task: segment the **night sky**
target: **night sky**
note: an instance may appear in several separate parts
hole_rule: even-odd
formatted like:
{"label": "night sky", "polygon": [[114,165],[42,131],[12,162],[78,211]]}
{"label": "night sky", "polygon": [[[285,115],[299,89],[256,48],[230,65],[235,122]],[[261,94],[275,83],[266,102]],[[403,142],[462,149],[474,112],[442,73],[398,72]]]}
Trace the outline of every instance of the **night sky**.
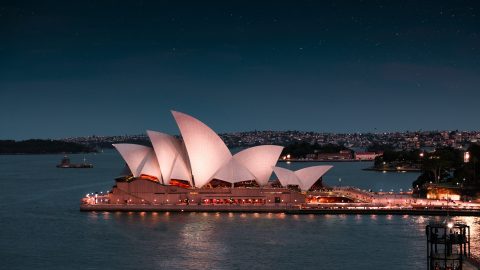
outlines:
{"label": "night sky", "polygon": [[480,130],[480,1],[261,1],[118,1],[0,1],[0,139],[61,138],[69,136],[138,134],[150,129],[179,134],[170,112],[171,109],[182,111],[200,119],[219,132],[258,130],[303,130],[323,132],[372,132],[418,130]]}

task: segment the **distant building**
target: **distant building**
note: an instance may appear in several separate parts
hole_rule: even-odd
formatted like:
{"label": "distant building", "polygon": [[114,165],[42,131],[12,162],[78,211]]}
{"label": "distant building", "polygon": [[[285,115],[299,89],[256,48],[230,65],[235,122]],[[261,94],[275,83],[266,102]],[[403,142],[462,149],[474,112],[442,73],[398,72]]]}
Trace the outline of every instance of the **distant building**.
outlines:
{"label": "distant building", "polygon": [[459,188],[455,187],[444,187],[439,185],[431,184],[427,187],[427,199],[446,200],[460,200],[461,198],[461,193]]}
{"label": "distant building", "polygon": [[374,160],[376,157],[381,155],[381,154],[373,152],[356,152],[355,155],[355,160]]}
{"label": "distant building", "polygon": [[318,153],[317,155],[317,159],[322,160],[345,160],[352,159],[352,155],[351,151],[347,150],[341,150],[340,152],[336,153]]}

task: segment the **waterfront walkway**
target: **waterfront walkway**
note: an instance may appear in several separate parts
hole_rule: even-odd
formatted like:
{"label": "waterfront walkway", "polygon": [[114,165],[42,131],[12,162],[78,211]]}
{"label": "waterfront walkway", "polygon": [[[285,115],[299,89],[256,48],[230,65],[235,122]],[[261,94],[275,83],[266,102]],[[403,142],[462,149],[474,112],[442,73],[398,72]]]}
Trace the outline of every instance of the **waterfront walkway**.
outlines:
{"label": "waterfront walkway", "polygon": [[361,205],[353,203],[349,204],[328,204],[311,206],[297,205],[226,205],[222,204],[200,205],[172,205],[132,204],[81,204],[80,211],[111,211],[134,212],[246,212],[269,213],[302,214],[316,214],[320,215],[331,214],[352,214],[375,215],[427,215],[444,216],[448,215],[453,216],[480,216],[480,209],[445,209],[423,208],[384,207]]}

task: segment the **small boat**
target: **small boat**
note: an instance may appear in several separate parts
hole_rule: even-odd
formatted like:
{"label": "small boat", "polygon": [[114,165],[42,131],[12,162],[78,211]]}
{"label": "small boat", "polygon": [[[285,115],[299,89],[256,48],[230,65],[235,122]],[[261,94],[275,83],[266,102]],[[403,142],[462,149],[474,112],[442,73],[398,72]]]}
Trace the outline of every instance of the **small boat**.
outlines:
{"label": "small boat", "polygon": [[55,167],[60,168],[93,168],[93,166],[91,163],[87,163],[86,160],[86,158],[84,156],[83,163],[75,164],[70,162],[70,158],[69,157],[65,155],[62,159],[60,164],[59,164]]}

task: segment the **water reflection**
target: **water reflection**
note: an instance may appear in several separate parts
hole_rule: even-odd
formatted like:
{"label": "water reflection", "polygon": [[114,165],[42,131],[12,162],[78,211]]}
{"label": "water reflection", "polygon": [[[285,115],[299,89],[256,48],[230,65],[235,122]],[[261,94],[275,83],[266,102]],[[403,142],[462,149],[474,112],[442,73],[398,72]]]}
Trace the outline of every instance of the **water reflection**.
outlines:
{"label": "water reflection", "polygon": [[[218,230],[219,228],[216,223],[211,220],[203,220],[201,221],[184,223],[174,238],[178,240],[175,243],[174,256],[166,256],[161,264],[162,266],[179,268],[192,269],[217,269],[221,268],[221,259],[224,258],[229,249],[228,244],[218,239]],[[203,217],[209,217],[208,213],[207,215],[203,215]]]}
{"label": "water reflection", "polygon": [[[78,211],[78,198],[95,190],[99,191],[111,186],[113,178],[124,164],[120,156],[113,152],[86,157],[97,165],[92,171],[64,170],[60,171],[54,166],[61,156],[1,156],[0,169],[3,175],[1,195],[8,208],[1,209],[0,255],[4,269],[75,269],[79,268],[94,269],[276,269],[384,269],[386,265],[390,270],[411,269],[424,269],[426,262],[425,225],[431,220],[441,221],[443,217],[392,216],[390,220],[383,216],[372,216],[300,215],[296,217],[275,213],[257,215],[233,213],[218,214],[188,213],[147,213],[143,216],[139,213],[82,213]],[[366,188],[389,190],[410,187],[414,174],[385,174],[361,171],[361,166],[370,166],[366,163],[342,164],[337,165],[325,177],[325,182],[338,182],[338,178],[342,177],[342,185],[359,185]],[[471,226],[472,253],[479,257],[480,229],[480,219],[471,217],[458,218]],[[305,167],[310,164],[297,164]]]}
{"label": "water reflection", "polygon": [[98,213],[96,212],[90,212],[89,211],[88,216],[89,221],[97,221],[98,219]]}
{"label": "water reflection", "polygon": [[[225,255],[233,248],[228,235],[233,231],[238,231],[239,226],[236,222],[238,218],[250,222],[244,224],[264,224],[264,222],[274,222],[265,228],[280,228],[285,231],[290,226],[301,227],[308,223],[317,223],[323,228],[322,233],[328,234],[328,230],[343,227],[347,231],[365,223],[364,219],[368,217],[367,224],[372,228],[376,227],[382,229],[384,225],[392,225],[397,229],[391,234],[413,234],[417,235],[417,241],[423,244],[424,240],[425,227],[430,221],[443,222],[447,217],[414,216],[406,215],[397,216],[393,215],[368,215],[356,215],[352,216],[346,215],[287,215],[283,213],[253,213],[249,214],[243,213],[174,213],[166,212],[162,213],[132,212],[123,213],[119,212],[112,213],[106,212],[89,212],[87,216],[89,222],[98,222],[100,218],[104,222],[127,221],[131,226],[147,228],[160,227],[160,231],[171,232],[171,226],[179,226],[173,231],[178,233],[172,237],[180,240],[172,242],[177,250],[187,247],[182,256],[186,256],[195,260],[200,260],[206,268],[218,267],[219,256]],[[480,257],[480,217],[453,217],[454,221],[464,222],[470,226],[471,234],[471,248],[473,256]],[[260,228],[256,225],[241,234],[256,236]],[[206,255],[214,250],[214,255]],[[287,223],[277,223],[281,220]],[[266,235],[272,231],[265,231]],[[334,226],[325,226],[330,223]],[[221,237],[226,234],[227,238]]]}
{"label": "water reflection", "polygon": [[[196,267],[209,268],[223,268],[224,259],[237,251],[239,237],[257,238],[261,235],[267,235],[264,245],[283,245],[288,246],[289,239],[279,238],[274,230],[281,230],[283,234],[293,234],[289,227],[298,229],[305,233],[309,232],[308,224],[313,222],[323,230],[314,230],[313,239],[320,237],[329,243],[331,234],[337,235],[332,237],[342,237],[342,231],[354,231],[362,234],[365,239],[361,238],[367,246],[374,244],[374,240],[367,238],[378,234],[376,241],[382,241],[383,235],[413,242],[407,245],[413,245],[415,250],[420,254],[424,253],[425,238],[424,240],[425,226],[431,221],[442,221],[445,217],[412,216],[406,215],[399,216],[391,215],[370,215],[368,220],[376,222],[364,227],[364,215],[326,215],[322,216],[308,215],[291,215],[267,213],[216,213],[186,214],[165,215],[137,213],[140,222],[149,220],[154,223],[162,223],[168,227],[174,224],[179,226],[169,238],[175,239],[173,249],[182,253],[174,256],[177,260],[170,258],[163,258],[159,264],[164,267],[178,265],[180,256],[182,260],[181,265],[186,268]],[[471,226],[472,255],[478,256],[479,242],[480,219],[473,217],[461,217],[455,219],[465,222]],[[234,221],[238,218],[250,221],[239,228],[239,224]],[[328,220],[333,221],[333,227],[324,225]],[[425,261],[423,256],[418,256],[418,263]],[[269,226],[263,222],[273,222]],[[391,252],[378,250],[375,252]],[[265,231],[266,227],[273,229]],[[381,231],[389,232],[384,235]],[[402,239],[402,235],[409,235]],[[278,223],[281,219],[283,223]]]}
{"label": "water reflection", "polygon": [[106,220],[110,219],[111,213],[109,212],[103,212],[103,217],[101,217],[105,220]]}
{"label": "water reflection", "polygon": [[355,214],[355,219],[357,222],[357,224],[361,222],[362,220],[363,215],[361,215],[357,214],[356,216]]}

